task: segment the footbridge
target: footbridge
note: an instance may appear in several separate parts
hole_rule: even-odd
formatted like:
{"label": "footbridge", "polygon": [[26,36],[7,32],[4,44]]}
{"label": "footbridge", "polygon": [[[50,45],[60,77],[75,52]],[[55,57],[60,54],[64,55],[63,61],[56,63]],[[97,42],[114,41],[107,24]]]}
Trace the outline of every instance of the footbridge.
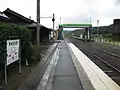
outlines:
{"label": "footbridge", "polygon": [[60,32],[59,35],[59,39],[62,39],[63,36],[62,35],[63,28],[84,28],[85,29],[84,33],[84,37],[88,40],[90,39],[90,29],[91,31],[92,24],[60,24],[59,27]]}

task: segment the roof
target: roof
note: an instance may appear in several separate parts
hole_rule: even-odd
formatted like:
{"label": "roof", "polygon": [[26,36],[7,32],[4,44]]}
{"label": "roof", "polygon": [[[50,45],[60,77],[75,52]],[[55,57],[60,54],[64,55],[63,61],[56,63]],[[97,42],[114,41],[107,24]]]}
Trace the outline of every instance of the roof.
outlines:
{"label": "roof", "polygon": [[[34,20],[28,19],[30,18],[25,17],[22,15],[8,8],[3,12],[6,16],[8,16],[12,21],[16,21],[15,20],[19,22],[19,20],[29,23],[34,23]],[[17,18],[17,19],[16,20],[16,18]],[[18,18],[19,18],[19,19],[18,20]]]}
{"label": "roof", "polygon": [[[38,25],[35,23],[31,23],[33,24],[26,25],[26,27],[36,27]],[[41,26],[43,25],[38,24]]]}
{"label": "roof", "polygon": [[8,21],[9,19],[4,13],[0,12],[0,21]]}
{"label": "roof", "polygon": [[[28,25],[25,26],[28,28],[37,28],[37,24],[35,23]],[[39,24],[41,28],[44,28],[49,30],[52,31],[52,29],[50,28],[48,28],[40,24]]]}
{"label": "roof", "polygon": [[8,18],[4,13],[0,12],[0,16],[6,18]]}
{"label": "roof", "polygon": [[[37,22],[35,22],[35,21],[28,18],[12,10],[8,8],[4,11],[2,12],[0,12],[0,16],[5,16],[3,17],[9,18],[9,22],[16,23],[17,22],[19,24],[24,26],[28,28],[34,28],[34,30],[37,26]],[[41,28],[49,29],[50,31],[52,30],[48,28],[40,24],[39,24]]]}
{"label": "roof", "polygon": [[54,31],[52,28],[48,28],[49,30]]}

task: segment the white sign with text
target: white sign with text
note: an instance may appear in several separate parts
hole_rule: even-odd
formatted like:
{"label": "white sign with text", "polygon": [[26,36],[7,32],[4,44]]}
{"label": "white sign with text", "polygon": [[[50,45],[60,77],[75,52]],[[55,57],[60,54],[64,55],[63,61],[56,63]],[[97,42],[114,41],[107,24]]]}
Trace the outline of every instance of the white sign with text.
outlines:
{"label": "white sign with text", "polygon": [[7,40],[7,65],[9,65],[14,62],[18,60],[19,58],[19,39],[15,40]]}

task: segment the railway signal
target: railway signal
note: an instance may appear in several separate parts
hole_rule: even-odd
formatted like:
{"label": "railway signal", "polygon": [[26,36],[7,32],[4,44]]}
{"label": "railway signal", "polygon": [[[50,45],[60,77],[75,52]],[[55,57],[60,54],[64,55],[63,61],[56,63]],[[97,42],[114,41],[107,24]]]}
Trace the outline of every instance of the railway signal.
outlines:
{"label": "railway signal", "polygon": [[53,25],[53,29],[54,31],[55,19],[55,14],[53,12],[53,19],[52,17]]}

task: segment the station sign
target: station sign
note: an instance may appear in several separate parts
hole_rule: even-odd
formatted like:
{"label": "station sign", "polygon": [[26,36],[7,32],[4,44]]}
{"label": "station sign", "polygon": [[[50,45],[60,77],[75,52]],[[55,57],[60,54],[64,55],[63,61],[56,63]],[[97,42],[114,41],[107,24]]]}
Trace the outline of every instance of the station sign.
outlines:
{"label": "station sign", "polygon": [[6,64],[7,66],[18,60],[19,60],[19,39],[15,40],[7,40],[7,60]]}

